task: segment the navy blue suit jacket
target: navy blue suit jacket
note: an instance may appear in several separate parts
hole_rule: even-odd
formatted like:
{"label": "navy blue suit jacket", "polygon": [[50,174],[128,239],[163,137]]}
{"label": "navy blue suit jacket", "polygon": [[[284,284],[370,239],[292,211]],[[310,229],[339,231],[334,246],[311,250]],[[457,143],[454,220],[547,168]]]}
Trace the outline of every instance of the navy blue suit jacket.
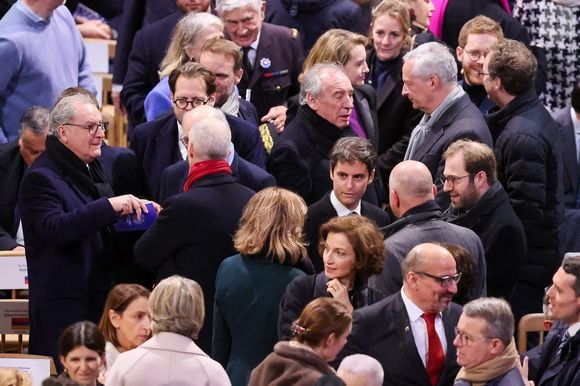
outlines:
{"label": "navy blue suit jacket", "polygon": [[[374,304],[354,311],[352,331],[348,338],[347,344],[341,353],[340,357],[356,353],[362,353],[372,356],[380,362],[384,371],[383,386],[406,386],[410,385],[423,386],[432,386],[428,374],[417,351],[407,312],[400,293],[398,292]],[[453,342],[455,335],[454,330],[462,310],[461,306],[451,302],[449,308],[442,312],[442,317],[445,331],[447,346],[445,365],[438,383],[439,386],[452,385],[459,368],[456,362],[456,350]]]}
{"label": "navy blue suit jacket", "polygon": [[20,149],[18,145],[18,139],[7,144],[0,145],[0,187],[1,185],[0,194],[0,250],[11,250],[17,246],[15,238],[20,219],[15,211],[17,205],[18,193],[22,178],[26,169],[26,165],[20,154]]}
{"label": "navy blue suit jacket", "polygon": [[[255,191],[258,191],[271,186],[277,186],[273,176],[262,169],[238,156],[237,152],[234,152],[234,157],[231,165],[232,177],[239,183]],[[183,192],[183,187],[187,179],[189,169],[189,165],[188,161],[181,161],[166,168],[163,173],[161,179],[160,195],[159,199],[162,204],[170,197]]]}
{"label": "navy blue suit jacket", "polygon": [[109,146],[104,143],[101,149],[101,157],[98,159],[102,166],[104,173],[112,188],[115,195],[132,194],[139,197],[145,197],[147,190],[143,175],[143,171],[135,154],[131,149],[122,147]]}
{"label": "navy blue suit jacket", "polygon": [[[179,150],[177,120],[172,111],[164,114],[152,121],[143,124],[137,127],[132,135],[130,145],[141,165],[148,188],[148,195],[151,199],[158,200],[161,182],[161,176],[165,168],[183,159]],[[257,128],[244,120],[226,114],[232,135],[232,141],[240,156],[260,167],[265,167],[266,158],[264,148]]]}

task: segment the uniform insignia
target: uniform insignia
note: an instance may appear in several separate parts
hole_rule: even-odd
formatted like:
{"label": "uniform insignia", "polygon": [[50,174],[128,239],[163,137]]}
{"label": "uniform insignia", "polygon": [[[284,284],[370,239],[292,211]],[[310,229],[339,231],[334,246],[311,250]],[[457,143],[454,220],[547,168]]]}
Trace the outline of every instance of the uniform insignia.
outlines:
{"label": "uniform insignia", "polygon": [[269,58],[263,57],[265,58],[261,58],[259,62],[261,67],[264,69],[266,69],[270,68],[271,64],[271,60]]}

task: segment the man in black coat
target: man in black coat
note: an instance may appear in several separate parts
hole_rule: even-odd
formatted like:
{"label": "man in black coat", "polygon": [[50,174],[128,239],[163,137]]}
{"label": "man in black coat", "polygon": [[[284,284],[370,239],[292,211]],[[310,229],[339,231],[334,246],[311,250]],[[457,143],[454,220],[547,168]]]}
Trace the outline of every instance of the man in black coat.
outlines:
{"label": "man in black coat", "polygon": [[388,225],[389,217],[387,213],[378,207],[362,199],[367,188],[373,181],[375,174],[375,165],[377,156],[369,140],[358,137],[347,137],[339,139],[333,147],[330,154],[330,173],[333,189],[318,201],[309,206],[304,230],[309,242],[309,256],[317,272],[323,271],[323,262],[318,250],[320,226],[333,217],[340,217],[355,214],[365,216],[371,219],[380,227]]}
{"label": "man in black coat", "polygon": [[450,145],[443,155],[445,160],[444,179],[445,177],[444,190],[450,194],[451,204],[443,215],[444,220],[472,229],[480,238],[484,247],[487,266],[487,295],[510,300],[517,280],[520,266],[526,254],[526,241],[523,226],[512,208],[507,194],[496,178],[496,164],[493,150],[484,144],[466,140],[459,140]]}
{"label": "man in black coat", "polygon": [[236,182],[231,175],[231,170],[226,160],[230,147],[231,135],[226,121],[215,117],[196,119],[195,111],[184,114],[183,124],[184,130],[189,133],[188,154],[192,164],[184,189],[184,193],[169,198],[157,220],[145,233],[135,246],[135,255],[137,263],[156,274],[157,281],[176,274],[192,279],[199,283],[203,290],[206,310],[206,319],[199,337],[199,345],[206,352],[211,352],[212,322],[216,274],[222,260],[235,253],[232,240],[244,207],[255,192]]}
{"label": "man in black coat", "polygon": [[[461,306],[451,302],[453,295],[457,293],[457,283],[460,277],[453,256],[443,247],[435,244],[423,243],[413,248],[406,257],[403,264],[404,285],[400,291],[374,304],[355,311],[352,331],[340,356],[361,353],[372,356],[380,362],[384,370],[384,378],[383,385],[415,385],[420,386],[451,385],[459,369],[456,360],[456,350],[453,344],[455,337],[454,331],[461,313]],[[428,315],[434,316],[435,331],[429,332]],[[431,361],[436,357],[441,358],[437,365]]]}
{"label": "man in black coat", "polygon": [[543,290],[550,282],[551,275],[556,271],[562,256],[559,250],[559,237],[558,230],[563,220],[561,148],[557,125],[538,98],[533,88],[533,83],[536,70],[536,61],[533,55],[523,44],[513,40],[505,39],[494,43],[484,62],[484,85],[490,97],[498,106],[500,110],[487,116],[487,120],[494,138],[498,177],[509,197],[513,208],[523,224],[527,242],[527,254],[520,268],[520,275],[511,304],[517,321],[525,314],[542,311]]}
{"label": "man in black coat", "polygon": [[9,143],[0,145],[0,202],[0,246],[0,250],[23,250],[24,241],[21,229],[19,212],[17,205],[20,183],[26,170],[32,163],[45,149],[45,141],[48,130],[48,122],[50,111],[44,107],[34,106],[26,111],[20,121],[19,139]]}

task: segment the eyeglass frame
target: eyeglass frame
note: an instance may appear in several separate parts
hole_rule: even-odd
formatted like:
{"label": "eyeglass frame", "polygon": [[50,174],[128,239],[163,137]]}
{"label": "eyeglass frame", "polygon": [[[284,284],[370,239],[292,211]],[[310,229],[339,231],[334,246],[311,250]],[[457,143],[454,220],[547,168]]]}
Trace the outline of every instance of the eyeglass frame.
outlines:
{"label": "eyeglass frame", "polygon": [[86,125],[88,124],[83,125],[72,123],[63,123],[60,125],[67,126],[65,125],[79,127],[85,129],[89,132],[89,134],[94,136],[100,128],[105,134],[107,130],[110,123],[106,121],[90,125]]}
{"label": "eyeglass frame", "polygon": [[479,338],[474,338],[463,332],[462,333],[456,325],[454,328],[455,337],[459,337],[459,338],[461,342],[462,346],[470,346],[470,343],[474,343],[483,339],[488,340],[495,339],[489,337],[483,336]]}
{"label": "eyeglass frame", "polygon": [[[171,102],[176,105],[175,106],[180,109],[183,110],[187,110],[190,105],[192,109],[199,107],[208,103],[212,96],[208,96],[205,100],[203,98],[195,97],[191,99],[193,100],[189,100],[186,98],[177,98]],[[185,107],[180,107],[177,102],[181,103],[185,103]],[[199,103],[196,106],[195,103]]]}
{"label": "eyeglass frame", "polygon": [[472,178],[476,173],[468,173],[468,174],[461,176],[454,176],[452,175],[448,176],[442,175],[440,179],[440,181],[443,185],[448,184],[452,187],[454,187],[454,186],[457,181],[462,179],[468,177]]}
{"label": "eyeglass frame", "polygon": [[442,287],[449,287],[454,281],[456,285],[457,284],[459,283],[462,276],[462,273],[457,273],[453,275],[438,276],[430,274],[425,272],[417,271],[413,271],[414,273],[426,276],[438,282],[441,286]]}
{"label": "eyeglass frame", "polygon": [[[469,59],[475,62],[479,61],[482,56],[484,60],[485,58],[489,53],[490,52],[484,53],[483,53],[477,50],[468,50],[464,49],[464,52],[468,55]],[[477,56],[478,57],[474,58],[473,54],[477,54]]]}
{"label": "eyeglass frame", "polygon": [[182,144],[183,144],[185,148],[188,148],[189,141],[189,137],[186,135],[181,135],[179,139]]}

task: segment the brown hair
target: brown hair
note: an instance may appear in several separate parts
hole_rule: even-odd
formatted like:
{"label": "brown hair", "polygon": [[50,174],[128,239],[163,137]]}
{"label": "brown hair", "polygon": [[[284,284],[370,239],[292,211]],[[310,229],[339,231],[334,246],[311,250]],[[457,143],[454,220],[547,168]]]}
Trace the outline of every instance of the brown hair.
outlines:
{"label": "brown hair", "polygon": [[225,56],[233,59],[234,63],[233,71],[235,72],[240,70],[242,67],[242,55],[239,46],[233,42],[229,40],[220,38],[209,39],[201,48],[200,58],[203,53],[208,52],[216,54],[221,54]]}
{"label": "brown hair", "polygon": [[463,48],[466,46],[469,35],[474,34],[483,34],[495,36],[498,40],[503,38],[503,32],[500,24],[488,17],[487,16],[479,15],[466,22],[462,27],[459,34],[458,41],[458,45]]}
{"label": "brown hair", "polygon": [[509,39],[500,39],[493,44],[491,48],[489,64],[488,69],[490,77],[496,77],[500,79],[502,85],[506,92],[513,96],[517,96],[526,92],[533,87],[537,63],[536,59],[531,52],[523,43]]}
{"label": "brown hair", "polygon": [[193,62],[189,62],[180,66],[172,71],[169,76],[169,83],[170,89],[172,94],[175,93],[175,86],[178,78],[181,76],[188,78],[201,78],[206,86],[206,92],[208,96],[214,93],[216,89],[215,75],[200,64]]}
{"label": "brown hair", "polygon": [[112,324],[109,317],[109,311],[112,310],[118,314],[122,314],[133,301],[141,297],[148,299],[150,295],[150,291],[146,288],[137,284],[118,284],[109,291],[105,304],[103,313],[99,324],[99,328],[107,341],[111,342],[117,349],[120,345],[118,340],[115,327]]}
{"label": "brown hair", "polygon": [[372,30],[375,20],[382,15],[387,14],[399,22],[402,31],[404,35],[405,43],[405,49],[411,48],[412,40],[410,33],[411,27],[411,20],[408,5],[399,0],[382,0],[372,11],[372,18],[370,26],[371,35],[372,37]]}
{"label": "brown hair", "polygon": [[281,263],[285,263],[288,259],[292,265],[299,261],[307,253],[303,239],[303,227],[307,210],[304,200],[296,194],[288,190],[277,187],[270,187],[259,192],[252,197],[244,209],[240,222],[240,226],[234,237],[234,246],[239,253],[248,256],[256,255],[262,253]]}
{"label": "brown hair", "polygon": [[355,271],[355,281],[358,280],[366,281],[371,275],[381,273],[383,269],[384,253],[383,233],[378,228],[376,224],[371,220],[363,216],[351,215],[352,216],[334,217],[320,227],[320,241],[318,247],[321,257],[324,252],[326,239],[329,233],[339,233],[345,235],[352,247],[355,254],[356,261],[354,269]]}
{"label": "brown hair", "polygon": [[463,152],[463,158],[465,166],[465,170],[472,175],[480,171],[485,171],[487,178],[487,183],[490,185],[496,181],[496,160],[492,149],[485,144],[470,140],[461,139],[454,142],[447,148],[443,154],[443,159],[445,160],[459,152]]}
{"label": "brown hair", "polygon": [[475,283],[475,276],[476,268],[473,256],[464,248],[458,245],[450,243],[437,243],[449,251],[455,260],[457,272],[462,274],[461,279],[457,285],[457,292],[453,299],[453,301],[459,304],[465,304],[474,297],[471,296]]}
{"label": "brown hair", "polygon": [[342,335],[349,327],[352,321],[352,315],[346,306],[336,299],[327,297],[322,297],[313,300],[304,308],[299,317],[293,324],[292,328],[294,336],[293,340],[307,345],[313,348],[320,346],[333,332],[337,336]]}

